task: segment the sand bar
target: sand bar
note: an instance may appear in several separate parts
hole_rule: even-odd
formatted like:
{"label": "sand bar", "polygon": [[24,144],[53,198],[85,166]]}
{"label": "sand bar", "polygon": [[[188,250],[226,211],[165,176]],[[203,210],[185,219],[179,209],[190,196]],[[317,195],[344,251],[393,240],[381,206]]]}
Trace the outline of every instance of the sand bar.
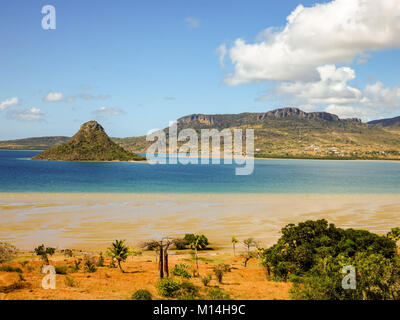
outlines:
{"label": "sand bar", "polygon": [[360,228],[383,234],[393,227],[400,226],[400,195],[331,195],[311,194],[303,195],[281,194],[113,194],[90,193],[86,194],[64,193],[0,193],[0,241],[8,241],[23,249],[31,250],[35,246],[42,243],[60,248],[93,249],[103,249],[113,240],[118,238],[127,239],[128,243],[136,247],[145,240],[167,236],[181,236],[188,232],[206,234],[214,246],[229,250],[231,235],[242,239],[252,236],[265,246],[273,244],[279,236],[279,230],[288,223],[294,223],[308,219],[319,219],[324,218],[344,228]]}

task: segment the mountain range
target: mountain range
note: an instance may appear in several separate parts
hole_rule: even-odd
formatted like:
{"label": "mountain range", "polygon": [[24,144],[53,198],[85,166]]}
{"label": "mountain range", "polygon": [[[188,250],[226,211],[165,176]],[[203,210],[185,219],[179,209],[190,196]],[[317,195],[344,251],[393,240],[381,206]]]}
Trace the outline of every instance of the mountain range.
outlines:
{"label": "mountain range", "polygon": [[[244,129],[255,129],[255,157],[285,158],[348,159],[400,159],[400,117],[389,119],[376,120],[366,123],[357,118],[341,119],[336,115],[324,112],[305,112],[297,108],[281,108],[263,113],[217,114],[213,115],[195,114],[185,116],[177,120],[178,130],[186,128],[192,128],[199,132],[203,129],[233,129],[237,128]],[[0,148],[15,149],[43,149],[64,143],[69,139],[66,137],[43,137],[4,141],[0,141]],[[112,140],[129,152],[145,152],[152,142],[147,142],[145,135],[140,137],[112,138]],[[164,130],[168,133],[168,127]]]}

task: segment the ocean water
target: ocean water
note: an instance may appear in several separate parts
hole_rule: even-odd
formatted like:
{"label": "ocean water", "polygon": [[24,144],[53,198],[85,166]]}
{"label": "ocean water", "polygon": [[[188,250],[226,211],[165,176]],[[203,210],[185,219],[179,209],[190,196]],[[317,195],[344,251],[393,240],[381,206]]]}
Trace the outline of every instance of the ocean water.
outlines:
{"label": "ocean water", "polygon": [[297,160],[278,160],[256,159],[253,174],[248,176],[235,176],[235,165],[184,165],[180,164],[172,165],[152,165],[145,163],[79,162],[34,161],[29,159],[39,151],[22,151],[0,150],[0,192],[56,192],[91,193],[95,192],[120,193],[276,193],[299,194],[309,193],[360,194],[400,194],[400,162],[359,161]]}

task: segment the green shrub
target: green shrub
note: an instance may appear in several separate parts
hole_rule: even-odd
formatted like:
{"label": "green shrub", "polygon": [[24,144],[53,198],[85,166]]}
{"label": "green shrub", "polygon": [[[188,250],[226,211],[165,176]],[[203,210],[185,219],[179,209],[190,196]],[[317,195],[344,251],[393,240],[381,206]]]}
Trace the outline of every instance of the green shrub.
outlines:
{"label": "green shrub", "polygon": [[171,278],[165,278],[167,279],[163,279],[158,282],[157,287],[158,290],[160,295],[166,297],[174,297],[179,289],[180,289],[180,283]]}
{"label": "green shrub", "polygon": [[171,273],[176,276],[179,276],[185,278],[191,278],[191,276],[186,269],[190,267],[189,266],[184,264],[177,264],[171,271]]}
{"label": "green shrub", "polygon": [[103,254],[101,251],[99,257],[97,264],[98,267],[104,267],[104,259]]}
{"label": "green shrub", "polygon": [[87,272],[92,273],[96,272],[97,271],[96,262],[96,258],[90,255],[86,255],[84,259],[84,264]]}
{"label": "green shrub", "polygon": [[14,272],[21,273],[23,272],[21,268],[17,267],[14,267],[6,265],[7,266],[0,266],[0,271],[9,272]]}
{"label": "green shrub", "polygon": [[214,266],[213,269],[215,275],[218,282],[221,283],[222,283],[224,272],[224,267],[220,265],[216,266]]}
{"label": "green shrub", "polygon": [[217,287],[215,288],[209,288],[207,292],[207,294],[205,298],[207,300],[231,300],[231,299],[230,295],[223,290]]}
{"label": "green shrub", "polygon": [[67,274],[67,266],[61,265],[63,266],[55,266],[55,268],[56,274],[60,274],[64,275]]}
{"label": "green shrub", "polygon": [[192,283],[188,281],[182,281],[182,283],[180,285],[180,289],[177,291],[175,295],[178,300],[194,300],[198,298],[199,296],[199,294],[198,287],[196,286]]}
{"label": "green shrub", "polygon": [[152,300],[152,296],[150,292],[146,290],[142,289],[138,289],[132,296],[132,299],[137,300]]}
{"label": "green shrub", "polygon": [[206,275],[208,276],[202,277],[201,276],[201,280],[204,286],[209,286],[207,285],[211,282],[212,278],[212,275],[210,274]]}
{"label": "green shrub", "polygon": [[65,278],[65,282],[66,286],[71,287],[76,287],[77,285],[74,279],[67,276]]}

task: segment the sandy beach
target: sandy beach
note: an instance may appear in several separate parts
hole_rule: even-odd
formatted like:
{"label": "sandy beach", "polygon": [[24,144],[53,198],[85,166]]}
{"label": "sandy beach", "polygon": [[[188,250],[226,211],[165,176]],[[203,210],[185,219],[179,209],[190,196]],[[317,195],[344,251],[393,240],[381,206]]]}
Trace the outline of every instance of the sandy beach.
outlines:
{"label": "sandy beach", "polygon": [[400,225],[400,197],[396,195],[336,195],[230,194],[104,194],[0,193],[0,241],[8,241],[22,249],[30,250],[42,243],[60,248],[89,249],[103,249],[113,240],[119,238],[126,239],[131,246],[139,246],[141,242],[166,236],[181,236],[187,233],[201,233],[206,235],[215,247],[228,250],[230,246],[230,239],[233,235],[239,238],[254,237],[264,246],[272,245],[279,238],[279,230],[287,224],[312,219],[326,219],[340,227],[366,229],[382,235],[392,228]]}

